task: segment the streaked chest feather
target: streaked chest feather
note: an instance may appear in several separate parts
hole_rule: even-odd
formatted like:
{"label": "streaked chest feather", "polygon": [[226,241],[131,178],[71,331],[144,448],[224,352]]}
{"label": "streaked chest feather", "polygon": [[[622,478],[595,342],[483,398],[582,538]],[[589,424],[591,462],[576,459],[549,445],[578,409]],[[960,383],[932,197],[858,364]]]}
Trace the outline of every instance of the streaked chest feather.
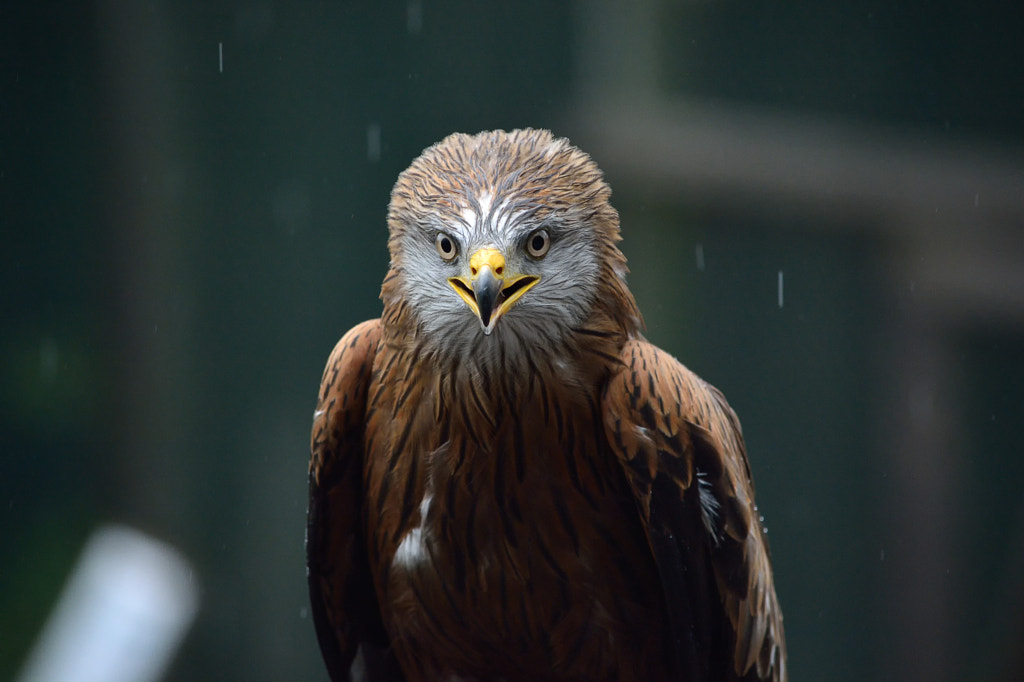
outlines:
{"label": "streaked chest feather", "polygon": [[[662,641],[649,635],[662,617],[657,576],[625,480],[605,441],[599,405],[565,385],[547,385],[539,381],[518,383],[518,394],[507,386],[478,387],[475,400],[468,386],[446,401],[442,382],[423,380],[421,388],[404,397],[381,383],[371,401],[366,464],[366,516],[372,566],[384,616],[397,653],[432,674],[473,675],[503,660],[509,671],[562,671],[565,675],[613,679],[623,671],[658,670]],[[623,641],[637,659],[623,660]]]}

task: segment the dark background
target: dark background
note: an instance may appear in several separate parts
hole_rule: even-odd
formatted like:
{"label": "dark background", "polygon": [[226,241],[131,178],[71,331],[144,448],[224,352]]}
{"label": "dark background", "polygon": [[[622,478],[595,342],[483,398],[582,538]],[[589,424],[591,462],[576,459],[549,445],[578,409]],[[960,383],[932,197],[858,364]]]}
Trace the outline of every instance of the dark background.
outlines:
{"label": "dark background", "polygon": [[762,511],[767,518],[794,680],[1018,680],[1024,678],[1024,462],[1019,433],[1024,413],[1024,23],[1015,3],[658,1],[477,3],[471,2],[4,2],[0,14],[0,679],[18,671],[90,532],[105,522],[127,523],[177,546],[190,558],[203,585],[201,611],[170,671],[169,679],[326,679],[308,612],[303,557],[308,432],[322,366],[335,340],[354,323],[379,314],[378,288],[387,265],[385,214],[391,184],[420,150],[451,132],[527,126],[551,128],[593,154],[614,189],[635,290],[652,338],[725,392],[743,420]]}

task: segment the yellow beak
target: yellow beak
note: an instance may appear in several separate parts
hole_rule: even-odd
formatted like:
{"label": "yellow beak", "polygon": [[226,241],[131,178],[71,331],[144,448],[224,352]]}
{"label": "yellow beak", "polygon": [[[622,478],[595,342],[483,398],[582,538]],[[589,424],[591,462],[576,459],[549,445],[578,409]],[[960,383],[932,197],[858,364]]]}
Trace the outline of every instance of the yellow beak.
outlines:
{"label": "yellow beak", "polygon": [[508,273],[504,256],[498,249],[484,247],[472,254],[470,258],[470,278],[462,276],[449,278],[448,282],[480,319],[485,334],[490,334],[499,317],[506,313],[519,298],[539,281],[539,277],[531,275],[517,275]]}

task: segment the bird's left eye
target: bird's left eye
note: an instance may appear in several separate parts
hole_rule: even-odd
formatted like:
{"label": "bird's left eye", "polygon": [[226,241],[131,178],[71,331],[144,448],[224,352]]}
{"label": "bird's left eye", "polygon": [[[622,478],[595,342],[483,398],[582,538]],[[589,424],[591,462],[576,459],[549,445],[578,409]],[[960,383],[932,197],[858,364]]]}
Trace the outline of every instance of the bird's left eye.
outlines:
{"label": "bird's left eye", "polygon": [[526,244],[526,249],[529,255],[534,258],[541,258],[546,255],[550,247],[550,237],[546,229],[538,229],[529,235]]}
{"label": "bird's left eye", "polygon": [[458,251],[457,246],[453,238],[444,233],[438,233],[435,242],[436,248],[440,256],[446,261],[450,261],[456,257]]}

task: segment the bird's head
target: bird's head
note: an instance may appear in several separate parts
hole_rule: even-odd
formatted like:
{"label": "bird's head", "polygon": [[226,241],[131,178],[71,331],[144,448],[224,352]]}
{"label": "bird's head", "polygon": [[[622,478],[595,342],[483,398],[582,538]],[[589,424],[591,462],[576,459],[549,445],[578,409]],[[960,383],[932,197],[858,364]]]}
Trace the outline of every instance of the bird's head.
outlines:
{"label": "bird's head", "polygon": [[572,334],[585,327],[597,309],[613,317],[617,326],[635,328],[639,316],[625,283],[626,263],[617,246],[619,238],[618,215],[608,202],[610,191],[592,158],[546,130],[490,131],[473,136],[454,134],[424,151],[399,178],[393,190],[389,213],[391,269],[382,289],[386,326],[400,327],[403,334],[417,337],[430,350],[446,357],[516,355],[527,343],[533,352],[558,352]]}

